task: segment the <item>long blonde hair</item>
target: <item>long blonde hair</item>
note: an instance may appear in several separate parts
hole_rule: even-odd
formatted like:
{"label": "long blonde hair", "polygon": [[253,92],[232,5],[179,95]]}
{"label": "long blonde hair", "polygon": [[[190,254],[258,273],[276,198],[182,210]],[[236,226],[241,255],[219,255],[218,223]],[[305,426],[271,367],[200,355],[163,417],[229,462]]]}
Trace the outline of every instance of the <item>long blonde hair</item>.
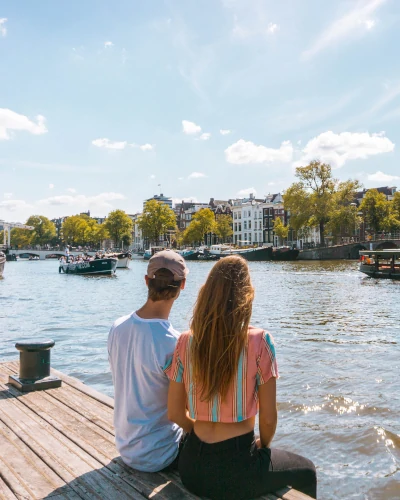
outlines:
{"label": "long blonde hair", "polygon": [[192,336],[191,349],[191,359],[194,381],[199,386],[202,400],[209,401],[217,395],[224,399],[234,378],[237,373],[239,358],[247,343],[249,325],[252,312],[252,304],[254,296],[254,292],[247,263],[242,257],[233,255],[223,258],[217,262],[211,270],[205,284],[201,287],[195,307],[190,326]]}

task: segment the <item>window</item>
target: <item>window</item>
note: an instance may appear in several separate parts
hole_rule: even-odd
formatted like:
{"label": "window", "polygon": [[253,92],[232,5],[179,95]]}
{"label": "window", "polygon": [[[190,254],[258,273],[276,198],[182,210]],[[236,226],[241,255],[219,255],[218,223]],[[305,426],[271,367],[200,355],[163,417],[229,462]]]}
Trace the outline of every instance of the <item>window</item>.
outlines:
{"label": "window", "polygon": [[251,229],[251,220],[249,220],[248,225],[248,229]]}
{"label": "window", "polygon": [[243,218],[241,217],[241,213],[238,214],[238,219],[239,219]]}
{"label": "window", "polygon": [[240,224],[239,222],[238,227],[239,232],[241,232],[242,228],[241,230],[241,222]]}
{"label": "window", "polygon": [[262,229],[262,221],[259,221],[259,229]]}
{"label": "window", "polygon": [[248,242],[249,242],[250,245],[252,241],[252,237],[251,233],[249,233],[248,238],[249,238]]}
{"label": "window", "polygon": [[257,213],[255,210],[254,215],[254,219],[257,219]]}
{"label": "window", "polygon": [[237,212],[234,212],[234,219],[237,219]]}
{"label": "window", "polygon": [[257,233],[255,233],[255,236],[254,241],[257,242]]}
{"label": "window", "polygon": [[234,226],[234,231],[237,232],[237,223],[235,223]]}
{"label": "window", "polygon": [[245,240],[244,242],[246,245],[247,241],[247,233],[244,233],[244,240]]}
{"label": "window", "polygon": [[261,220],[262,216],[262,211],[259,211],[259,217]]}
{"label": "window", "polygon": [[259,241],[262,242],[262,234],[260,231],[259,236]]}
{"label": "window", "polygon": [[244,228],[246,231],[247,227],[247,221],[244,221]]}
{"label": "window", "polygon": [[248,217],[251,217],[251,212],[249,209],[248,213]]}

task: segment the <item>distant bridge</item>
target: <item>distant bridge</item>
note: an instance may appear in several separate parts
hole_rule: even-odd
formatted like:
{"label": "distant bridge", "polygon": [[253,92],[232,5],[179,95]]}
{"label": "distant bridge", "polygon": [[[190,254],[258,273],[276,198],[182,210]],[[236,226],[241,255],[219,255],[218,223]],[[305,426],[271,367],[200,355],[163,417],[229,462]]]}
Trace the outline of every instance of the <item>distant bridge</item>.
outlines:
{"label": "distant bridge", "polygon": [[[44,260],[51,256],[56,256],[60,258],[67,255],[66,254],[65,250],[44,250],[26,249],[22,249],[16,250],[8,249],[7,254],[16,256],[27,255],[34,257],[39,257],[40,260]],[[69,254],[71,256],[76,256],[84,254],[82,253],[93,256],[97,253],[94,251],[86,251],[80,250],[82,251],[70,251]]]}
{"label": "distant bridge", "polygon": [[400,248],[400,239],[378,239],[380,240],[375,240],[360,242],[355,242],[347,244],[315,248],[301,251],[298,258],[300,260],[324,260],[347,259],[359,259],[359,250],[369,250],[392,249]]}

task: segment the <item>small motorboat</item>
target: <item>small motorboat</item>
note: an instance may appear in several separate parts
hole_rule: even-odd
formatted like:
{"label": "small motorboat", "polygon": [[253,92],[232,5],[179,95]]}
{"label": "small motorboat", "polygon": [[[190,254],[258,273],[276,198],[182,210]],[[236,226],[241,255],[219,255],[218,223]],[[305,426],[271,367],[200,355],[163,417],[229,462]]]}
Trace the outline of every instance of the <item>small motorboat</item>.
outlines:
{"label": "small motorboat", "polygon": [[199,256],[199,251],[195,249],[189,248],[181,250],[176,250],[176,252],[182,256],[185,260],[197,260]]}
{"label": "small motorboat", "polygon": [[144,260],[148,260],[156,253],[160,251],[165,250],[165,247],[161,247],[153,246],[155,247],[151,247],[144,252],[143,256]]}
{"label": "small motorboat", "polygon": [[109,253],[105,254],[105,257],[110,258],[114,258],[118,259],[117,268],[129,268],[129,264],[132,259],[132,255],[130,251],[126,251],[128,252],[119,252]]}
{"label": "small motorboat", "polygon": [[363,250],[359,252],[360,258],[359,271],[372,278],[400,280],[400,249],[387,249],[383,250],[374,250],[366,251]]}
{"label": "small motorboat", "polygon": [[3,275],[6,259],[6,256],[1,250],[0,253],[0,279]]}
{"label": "small motorboat", "polygon": [[292,261],[296,260],[299,254],[299,250],[295,248],[293,248],[286,246],[282,246],[284,247],[279,247],[275,248],[274,246],[272,253],[272,260],[279,261]]}
{"label": "small motorboat", "polygon": [[72,262],[68,262],[63,260],[60,262],[59,271],[61,273],[69,274],[92,275],[111,275],[115,273],[117,267],[118,259],[116,258],[96,258],[92,260]]}

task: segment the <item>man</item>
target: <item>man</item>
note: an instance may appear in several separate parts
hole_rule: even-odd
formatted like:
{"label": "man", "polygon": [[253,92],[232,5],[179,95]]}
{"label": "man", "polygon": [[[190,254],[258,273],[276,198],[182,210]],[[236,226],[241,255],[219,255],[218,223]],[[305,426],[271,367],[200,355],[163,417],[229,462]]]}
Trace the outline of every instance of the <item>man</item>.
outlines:
{"label": "man", "polygon": [[188,270],[182,257],[171,249],[156,253],[150,260],[145,278],[148,289],[148,297],[146,303],[135,312],[116,321],[109,332],[108,349],[115,394],[114,423],[116,435],[116,446],[124,462],[133,468],[148,472],[160,471],[173,463],[178,454],[178,448],[183,430],[167,419],[168,379],[165,372],[171,364],[173,353],[179,334],[172,326],[168,319],[172,306],[185,286]]}

